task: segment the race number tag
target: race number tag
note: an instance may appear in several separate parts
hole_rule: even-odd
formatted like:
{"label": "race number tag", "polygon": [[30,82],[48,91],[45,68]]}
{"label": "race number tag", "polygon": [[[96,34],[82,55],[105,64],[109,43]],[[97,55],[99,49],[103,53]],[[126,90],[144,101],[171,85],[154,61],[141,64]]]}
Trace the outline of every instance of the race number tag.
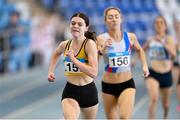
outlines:
{"label": "race number tag", "polygon": [[119,56],[109,57],[109,66],[112,67],[125,67],[130,65],[130,56],[128,55],[124,55],[126,56]]}
{"label": "race number tag", "polygon": [[150,51],[149,55],[151,59],[161,60],[166,59],[166,54],[164,48],[160,47],[153,47],[149,49],[151,50]]}
{"label": "race number tag", "polygon": [[65,72],[70,72],[77,73],[81,72],[79,68],[73,63],[71,62],[66,62],[64,63],[65,65]]}

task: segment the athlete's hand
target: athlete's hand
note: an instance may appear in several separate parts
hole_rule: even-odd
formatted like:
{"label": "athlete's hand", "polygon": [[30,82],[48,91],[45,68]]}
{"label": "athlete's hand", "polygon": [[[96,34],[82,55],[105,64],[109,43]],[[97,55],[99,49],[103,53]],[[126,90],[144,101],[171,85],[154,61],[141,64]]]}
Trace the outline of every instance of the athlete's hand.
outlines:
{"label": "athlete's hand", "polygon": [[104,47],[106,48],[111,46],[112,44],[112,39],[109,39],[105,41],[105,43]]}
{"label": "athlete's hand", "polygon": [[54,73],[49,73],[48,76],[48,81],[50,82],[54,82],[55,78]]}
{"label": "athlete's hand", "polygon": [[143,66],[143,71],[144,77],[148,77],[149,75],[149,70],[147,66]]}
{"label": "athlete's hand", "polygon": [[106,49],[112,45],[112,39],[107,39],[102,47],[101,53],[104,53]]}
{"label": "athlete's hand", "polygon": [[75,56],[73,50],[68,50],[66,53],[66,54],[71,60],[72,62],[75,57],[73,56]]}

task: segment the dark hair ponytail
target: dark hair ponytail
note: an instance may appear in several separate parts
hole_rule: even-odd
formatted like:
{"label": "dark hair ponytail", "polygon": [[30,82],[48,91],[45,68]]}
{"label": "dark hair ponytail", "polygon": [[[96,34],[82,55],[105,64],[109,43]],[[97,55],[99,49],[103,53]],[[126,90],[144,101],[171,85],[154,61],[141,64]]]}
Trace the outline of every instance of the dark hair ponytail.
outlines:
{"label": "dark hair ponytail", "polygon": [[86,38],[91,39],[94,41],[98,41],[96,39],[96,33],[94,32],[86,31],[85,34],[84,34]]}

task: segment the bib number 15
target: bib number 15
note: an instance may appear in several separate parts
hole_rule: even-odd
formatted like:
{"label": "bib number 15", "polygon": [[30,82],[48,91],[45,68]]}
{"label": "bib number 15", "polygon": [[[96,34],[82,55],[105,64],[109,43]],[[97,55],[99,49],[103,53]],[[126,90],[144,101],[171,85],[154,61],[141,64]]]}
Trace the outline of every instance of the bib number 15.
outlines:
{"label": "bib number 15", "polygon": [[116,57],[110,57],[109,59],[109,63],[110,67],[118,67],[129,66],[129,56],[120,56]]}
{"label": "bib number 15", "polygon": [[66,62],[65,65],[65,71],[68,72],[80,72],[80,70],[76,65],[71,62]]}

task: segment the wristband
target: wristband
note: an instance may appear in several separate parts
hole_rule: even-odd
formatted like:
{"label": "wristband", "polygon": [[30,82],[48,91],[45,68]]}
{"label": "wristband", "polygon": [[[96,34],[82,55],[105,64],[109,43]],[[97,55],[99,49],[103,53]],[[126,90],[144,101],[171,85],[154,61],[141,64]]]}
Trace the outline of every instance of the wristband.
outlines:
{"label": "wristband", "polygon": [[103,55],[100,51],[99,49],[98,53],[101,57]]}

